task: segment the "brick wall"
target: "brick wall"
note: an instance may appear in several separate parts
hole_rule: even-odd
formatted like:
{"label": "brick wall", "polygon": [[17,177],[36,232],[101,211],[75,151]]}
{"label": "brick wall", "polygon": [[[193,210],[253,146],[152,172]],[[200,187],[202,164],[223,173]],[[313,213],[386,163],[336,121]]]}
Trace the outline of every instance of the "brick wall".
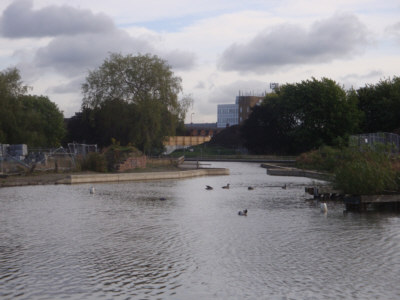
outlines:
{"label": "brick wall", "polygon": [[116,166],[116,170],[118,170],[118,172],[123,172],[134,169],[139,168],[146,168],[147,160],[146,156],[142,156],[140,157],[130,157],[123,163]]}

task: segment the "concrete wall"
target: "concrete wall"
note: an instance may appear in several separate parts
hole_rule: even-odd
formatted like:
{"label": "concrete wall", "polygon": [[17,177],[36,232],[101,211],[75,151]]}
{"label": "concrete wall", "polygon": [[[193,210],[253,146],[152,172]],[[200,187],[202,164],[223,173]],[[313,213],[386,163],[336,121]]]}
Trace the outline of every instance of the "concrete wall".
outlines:
{"label": "concrete wall", "polygon": [[60,184],[73,184],[88,183],[111,182],[136,181],[145,180],[175,179],[178,179],[201,176],[220,175],[229,175],[229,169],[225,169],[221,168],[217,169],[210,169],[201,169],[180,171],[162,172],[131,173],[125,173],[101,174],[79,175],[70,175],[63,179],[58,182]]}

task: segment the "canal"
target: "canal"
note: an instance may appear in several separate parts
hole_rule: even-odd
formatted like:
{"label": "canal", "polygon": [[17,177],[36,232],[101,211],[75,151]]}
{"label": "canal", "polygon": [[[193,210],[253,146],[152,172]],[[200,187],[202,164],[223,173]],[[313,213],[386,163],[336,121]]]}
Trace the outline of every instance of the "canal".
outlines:
{"label": "canal", "polygon": [[[310,201],[303,188],[312,184],[313,180],[305,178],[270,176],[256,163],[212,162],[210,166],[230,168],[230,176],[203,177],[175,180],[95,184],[95,194],[89,194],[90,185],[31,186],[0,189],[0,299],[400,299],[400,215],[387,213],[344,213],[342,204],[328,203],[328,214],[320,213],[319,203]],[[248,216],[239,216],[238,211],[248,209]],[[206,185],[212,186],[214,190],[205,190]],[[229,183],[230,189],[221,189]]]}

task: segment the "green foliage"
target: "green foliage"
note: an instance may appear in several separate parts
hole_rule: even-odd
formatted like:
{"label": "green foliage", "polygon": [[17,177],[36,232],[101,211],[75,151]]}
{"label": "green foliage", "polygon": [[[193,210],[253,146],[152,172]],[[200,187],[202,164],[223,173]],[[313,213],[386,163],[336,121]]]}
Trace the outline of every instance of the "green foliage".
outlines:
{"label": "green foliage", "polygon": [[357,131],[361,115],[357,108],[357,99],[353,93],[347,93],[335,82],[325,77],[320,80],[312,79],[300,83],[284,85],[275,93],[266,96],[261,106],[254,108],[252,113],[242,128],[243,134],[246,138],[246,146],[253,152],[258,154],[269,153],[295,154],[318,148],[323,145],[336,146],[353,133]]}
{"label": "green foliage", "polygon": [[383,151],[376,151],[368,150],[360,152],[349,149],[346,154],[346,158],[339,164],[335,170],[335,187],[349,194],[379,194],[391,191],[399,191],[398,178],[398,174],[393,167],[391,156]]}
{"label": "green foliage", "polygon": [[136,157],[141,156],[144,154],[136,148],[132,146],[120,146],[118,142],[114,139],[114,143],[103,151],[105,159],[106,159],[107,169],[110,171],[115,171],[115,166],[120,163],[121,163],[129,157]]}
{"label": "green foliage", "polygon": [[27,144],[31,147],[58,147],[65,133],[63,114],[54,103],[44,96],[24,95],[28,90],[28,86],[23,86],[17,69],[11,69],[0,73],[0,143],[17,144]]}
{"label": "green foliage", "polygon": [[[182,91],[181,78],[174,75],[169,65],[157,56],[143,55],[134,56],[130,55],[111,54],[97,70],[90,71],[82,87],[83,95],[82,112],[76,115],[71,121],[69,127],[71,139],[79,141],[89,141],[104,146],[109,145],[110,138],[114,137],[123,144],[131,143],[146,153],[157,154],[164,150],[163,141],[166,136],[174,135],[177,129],[183,122],[187,111],[193,100],[188,96],[178,101],[178,94]],[[84,128],[84,134],[79,128]]]}
{"label": "green foliage", "polygon": [[391,132],[396,129],[400,128],[400,77],[395,77],[392,79],[381,80],[377,85],[367,85],[364,87],[357,90],[357,95],[359,99],[359,108],[365,115],[362,125],[362,131],[366,133],[382,131]]}
{"label": "green foliage", "polygon": [[361,151],[357,148],[353,147],[338,149],[327,147],[322,147],[321,149],[301,154],[296,161],[296,166],[300,168],[324,171],[334,174],[333,179],[333,183],[336,188],[347,194],[360,194],[364,195],[371,194],[379,194],[396,191],[400,191],[400,160],[389,153],[386,147],[382,146],[374,149],[366,148]]}
{"label": "green foliage", "polygon": [[107,163],[106,158],[104,154],[96,153],[92,152],[94,153],[89,153],[80,163],[81,170],[84,171],[103,172],[107,172]]}
{"label": "green foliage", "polygon": [[336,148],[331,147],[327,146],[323,146],[317,150],[313,150],[309,152],[302,153],[301,155],[297,157],[296,162],[296,167],[298,168],[315,170],[329,172],[334,172],[337,166],[338,162],[343,156],[342,151]]}

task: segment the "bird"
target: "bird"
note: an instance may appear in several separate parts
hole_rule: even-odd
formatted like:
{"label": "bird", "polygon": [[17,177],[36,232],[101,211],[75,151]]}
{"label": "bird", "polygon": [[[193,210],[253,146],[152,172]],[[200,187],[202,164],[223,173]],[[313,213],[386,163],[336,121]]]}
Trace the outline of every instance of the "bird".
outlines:
{"label": "bird", "polygon": [[165,201],[167,199],[164,197],[160,197],[159,200],[161,201]]}
{"label": "bird", "polygon": [[230,188],[230,184],[228,183],[227,185],[222,187],[224,189],[229,189]]}
{"label": "bird", "polygon": [[213,187],[212,187],[208,185],[206,185],[206,190],[213,190]]}
{"label": "bird", "polygon": [[285,183],[282,187],[282,189],[286,189],[287,187],[287,185]]}
{"label": "bird", "polygon": [[320,209],[322,213],[327,213],[328,210],[327,205],[326,203],[321,203],[320,205]]}
{"label": "bird", "polygon": [[246,209],[242,211],[239,211],[238,214],[240,216],[247,216],[247,209]]}
{"label": "bird", "polygon": [[248,190],[254,190],[254,189],[251,185],[250,187],[249,185]]}
{"label": "bird", "polygon": [[92,186],[89,190],[90,194],[94,194],[95,192],[95,188]]}

